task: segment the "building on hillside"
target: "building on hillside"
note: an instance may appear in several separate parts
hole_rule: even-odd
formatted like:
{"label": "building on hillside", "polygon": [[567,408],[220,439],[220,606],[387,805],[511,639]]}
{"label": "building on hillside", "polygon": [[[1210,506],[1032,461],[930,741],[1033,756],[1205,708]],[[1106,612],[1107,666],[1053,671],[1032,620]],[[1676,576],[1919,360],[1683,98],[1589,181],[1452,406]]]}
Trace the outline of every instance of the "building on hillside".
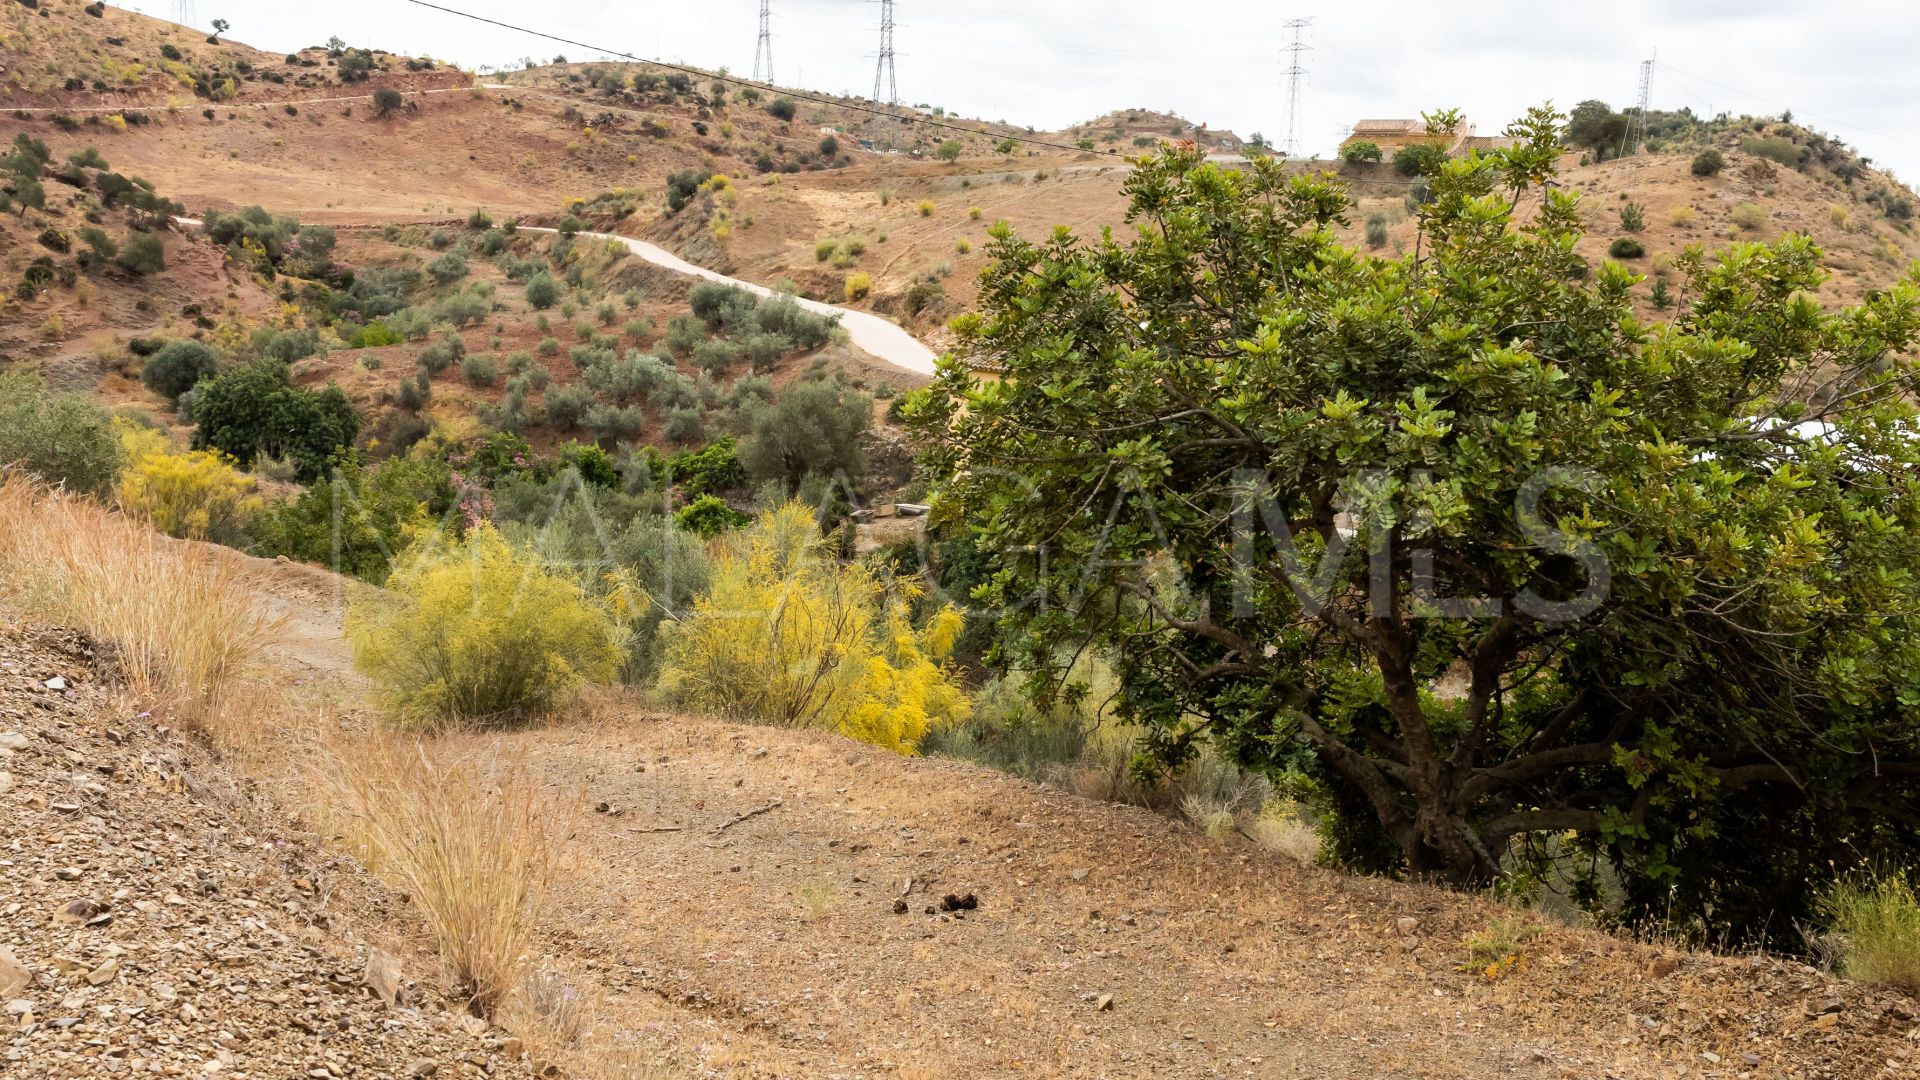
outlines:
{"label": "building on hillside", "polygon": [[1410,146],[1428,144],[1439,146],[1450,156],[1475,151],[1486,151],[1511,147],[1513,139],[1503,136],[1477,136],[1473,125],[1462,123],[1449,133],[1430,135],[1423,119],[1364,119],[1355,123],[1349,135],[1339,146],[1342,151],[1355,143],[1370,142],[1379,146],[1388,159],[1395,153]]}

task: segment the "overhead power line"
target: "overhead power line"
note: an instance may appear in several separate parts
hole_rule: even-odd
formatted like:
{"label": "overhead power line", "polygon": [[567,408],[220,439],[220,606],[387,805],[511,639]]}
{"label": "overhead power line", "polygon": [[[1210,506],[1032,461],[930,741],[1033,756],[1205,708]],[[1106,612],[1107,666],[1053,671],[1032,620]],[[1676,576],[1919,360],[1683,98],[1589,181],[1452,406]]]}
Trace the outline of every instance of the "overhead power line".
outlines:
{"label": "overhead power line", "polygon": [[[525,26],[479,15],[425,0],[405,0],[413,5],[601,54],[695,76],[742,88],[765,89],[763,85],[728,75],[710,72],[689,66],[640,56],[606,46],[568,38]],[[798,90],[786,89],[780,91],[793,99],[844,109],[898,122],[1011,141],[1022,144],[1080,153],[1080,147],[1027,135],[974,128],[936,118],[907,116],[885,108],[846,101]]]}

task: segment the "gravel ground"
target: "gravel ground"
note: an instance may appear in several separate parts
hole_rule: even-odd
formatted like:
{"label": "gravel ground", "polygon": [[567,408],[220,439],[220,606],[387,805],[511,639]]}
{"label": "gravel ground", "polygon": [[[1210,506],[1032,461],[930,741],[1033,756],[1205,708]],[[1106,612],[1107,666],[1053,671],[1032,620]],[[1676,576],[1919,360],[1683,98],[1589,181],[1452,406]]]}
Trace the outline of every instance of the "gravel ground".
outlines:
{"label": "gravel ground", "polygon": [[399,961],[355,939],[335,881],[353,874],[332,866],[193,740],[156,723],[120,698],[99,655],[77,635],[0,624],[0,1002],[0,1076],[26,1078],[145,1073],[168,1076],[299,1077],[452,1077],[527,1074],[508,1062],[509,1045],[426,987],[394,978]]}

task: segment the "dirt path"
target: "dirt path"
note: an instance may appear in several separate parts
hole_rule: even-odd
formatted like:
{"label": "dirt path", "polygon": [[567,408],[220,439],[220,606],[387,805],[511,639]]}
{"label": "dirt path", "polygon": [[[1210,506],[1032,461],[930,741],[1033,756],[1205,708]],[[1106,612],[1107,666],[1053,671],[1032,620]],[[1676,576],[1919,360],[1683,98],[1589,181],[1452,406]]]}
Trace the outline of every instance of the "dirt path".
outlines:
{"label": "dirt path", "polygon": [[[803,298],[795,298],[801,307],[811,312],[838,317],[854,345],[880,359],[904,370],[927,376],[934,375],[936,354],[906,330],[886,318],[869,313]],[[654,244],[617,234],[582,232],[581,236],[617,241],[642,260],[680,273],[745,289],[761,296],[774,296],[774,291],[766,286],[725,275],[689,262]],[[553,229],[522,226],[523,231],[553,233]]]}
{"label": "dirt path", "polygon": [[[1514,971],[1495,981],[1460,969],[1467,934],[1529,918],[1487,900],[1303,866],[1240,842],[1218,842],[1147,810],[1097,803],[964,764],[898,757],[833,736],[654,714],[620,694],[540,730],[497,736],[501,750],[524,754],[565,800],[570,845],[547,931],[547,955],[601,1002],[605,1020],[689,1074],[734,1076],[1439,1077],[1859,1077],[1915,1074],[1915,1012],[1899,998],[1836,982],[1796,962],[1677,953],[1583,930],[1543,929]],[[297,628],[288,652],[295,678],[344,676],[336,590],[320,570],[260,562],[264,590]],[[949,894],[978,906],[942,913]]]}

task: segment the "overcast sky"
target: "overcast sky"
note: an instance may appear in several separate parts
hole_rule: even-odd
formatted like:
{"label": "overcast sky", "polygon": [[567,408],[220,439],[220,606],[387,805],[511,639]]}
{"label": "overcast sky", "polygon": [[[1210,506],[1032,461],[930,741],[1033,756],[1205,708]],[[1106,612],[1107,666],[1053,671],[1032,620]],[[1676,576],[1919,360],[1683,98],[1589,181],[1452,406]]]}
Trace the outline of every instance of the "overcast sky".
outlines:
{"label": "overcast sky", "polygon": [[[1468,7],[1402,0],[1272,3],[1249,0],[1056,0],[1046,5],[984,0],[937,4],[897,0],[898,85],[903,102],[943,106],[959,114],[1054,129],[1121,107],[1150,107],[1283,143],[1287,134],[1285,20],[1310,17],[1298,133],[1301,150],[1328,153],[1354,118],[1415,116],[1421,109],[1460,106],[1482,134],[1493,133],[1530,104],[1550,99],[1563,109],[1591,96],[1625,107],[1638,95],[1639,62],[1658,50],[1653,107],[1776,114],[1787,108],[1913,181],[1920,176],[1920,10],[1909,0],[1632,0],[1603,4],[1483,0]],[[192,0],[199,24],[224,16],[239,40],[274,52],[323,42],[334,34],[354,44],[452,60],[466,67],[513,64],[522,57],[589,59],[594,53],[391,0]],[[759,0],[544,0],[441,0],[445,5],[636,55],[751,73]],[[873,0],[773,0],[775,78],[804,88],[865,94],[873,90],[879,4]],[[163,18],[175,11],[173,0],[128,5]]]}

